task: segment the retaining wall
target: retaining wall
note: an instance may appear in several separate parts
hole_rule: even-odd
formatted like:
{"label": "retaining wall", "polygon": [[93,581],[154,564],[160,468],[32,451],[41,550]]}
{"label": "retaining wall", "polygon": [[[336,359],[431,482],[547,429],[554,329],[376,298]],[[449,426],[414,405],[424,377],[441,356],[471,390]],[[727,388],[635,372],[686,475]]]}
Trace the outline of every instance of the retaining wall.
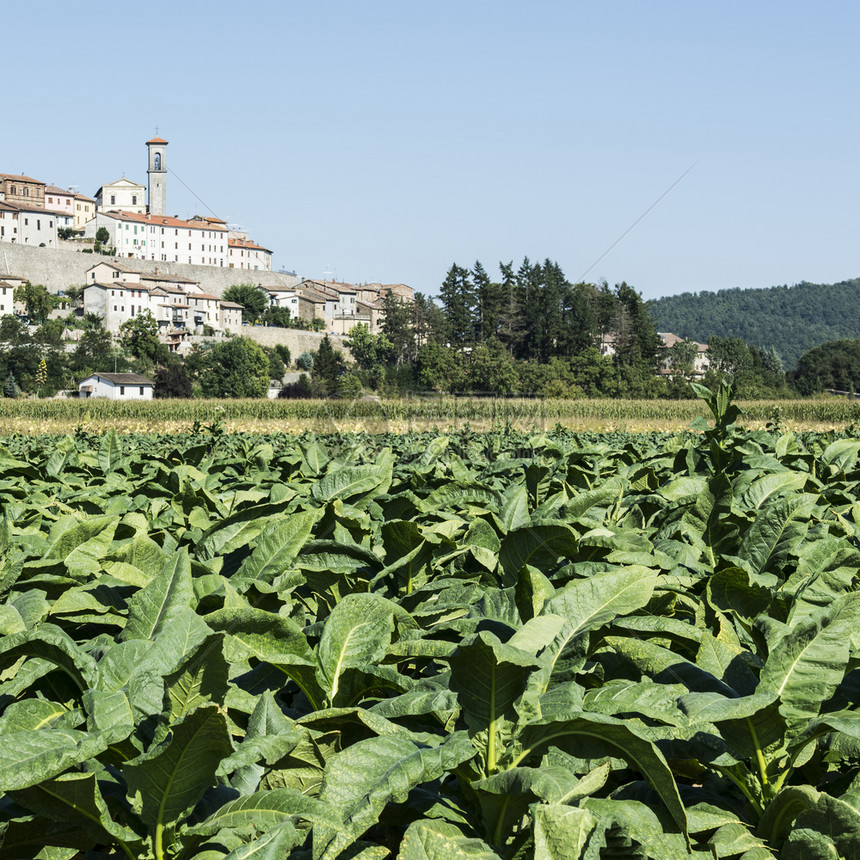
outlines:
{"label": "retaining wall", "polygon": [[42,284],[51,292],[55,293],[68,287],[84,285],[86,270],[99,261],[112,261],[125,268],[142,273],[176,274],[199,282],[203,290],[220,297],[229,286],[241,283],[251,283],[266,287],[293,287],[301,281],[297,276],[267,271],[235,269],[109,257],[98,254],[81,253],[72,242],[62,242],[62,247],[55,249],[0,242],[0,275],[10,274],[24,277],[33,283]]}

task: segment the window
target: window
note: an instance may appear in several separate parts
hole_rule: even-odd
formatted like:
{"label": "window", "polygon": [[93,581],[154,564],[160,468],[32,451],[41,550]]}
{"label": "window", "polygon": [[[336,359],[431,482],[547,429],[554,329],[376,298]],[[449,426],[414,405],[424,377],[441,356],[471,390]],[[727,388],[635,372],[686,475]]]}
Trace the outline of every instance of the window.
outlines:
{"label": "window", "polygon": [[141,386],[139,388],[139,393],[142,397],[144,393],[144,388],[145,387]]}
{"label": "window", "polygon": [[137,197],[136,195],[132,195],[132,205],[136,205],[137,203]]}
{"label": "window", "polygon": [[115,204],[115,195],[111,195],[110,200],[111,205]]}
{"label": "window", "polygon": [[154,156],[154,170],[161,170],[161,153],[156,152]]}
{"label": "window", "polygon": [[23,189],[23,196],[28,197],[29,195],[29,188],[25,187]]}
{"label": "window", "polygon": [[125,386],[120,386],[120,396],[124,396],[125,392]]}

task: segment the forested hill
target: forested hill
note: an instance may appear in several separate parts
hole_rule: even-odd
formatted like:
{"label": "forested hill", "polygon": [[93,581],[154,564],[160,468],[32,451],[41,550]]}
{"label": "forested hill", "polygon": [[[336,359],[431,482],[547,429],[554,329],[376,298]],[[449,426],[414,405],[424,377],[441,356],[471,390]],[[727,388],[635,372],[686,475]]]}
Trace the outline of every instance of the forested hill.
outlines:
{"label": "forested hill", "polygon": [[791,287],[777,286],[766,289],[729,289],[716,292],[688,293],[662,298],[651,302],[652,313],[658,322],[658,329],[706,343],[711,335],[740,337],[761,348],[774,347],[782,358],[787,369],[793,368],[803,353],[819,344],[836,339],[860,339],[860,278],[833,284],[815,284],[804,282]]}

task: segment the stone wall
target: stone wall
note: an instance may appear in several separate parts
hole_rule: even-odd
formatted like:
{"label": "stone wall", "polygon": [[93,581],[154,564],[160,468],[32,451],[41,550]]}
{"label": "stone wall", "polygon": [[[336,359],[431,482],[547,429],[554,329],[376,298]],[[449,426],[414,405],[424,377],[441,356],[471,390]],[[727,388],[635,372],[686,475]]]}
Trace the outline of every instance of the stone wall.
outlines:
{"label": "stone wall", "polygon": [[[241,336],[245,336],[257,342],[262,346],[271,347],[282,344],[288,347],[294,362],[300,354],[305,351],[316,352],[325,334],[294,329],[258,326],[242,326]],[[351,357],[342,337],[330,336],[330,341],[334,349],[344,353],[346,357]],[[195,336],[190,339],[191,343],[208,341],[215,342],[222,342],[224,338]]]}
{"label": "stone wall", "polygon": [[85,284],[85,271],[100,260],[108,260],[134,271],[147,273],[176,274],[200,282],[202,290],[220,297],[229,286],[240,283],[252,283],[267,287],[291,288],[301,282],[298,276],[259,270],[242,270],[183,264],[107,257],[99,254],[86,254],[76,249],[74,242],[62,242],[63,247],[55,249],[34,247],[0,241],[0,275],[10,274],[25,277],[33,283],[42,284],[54,293],[71,286]]}

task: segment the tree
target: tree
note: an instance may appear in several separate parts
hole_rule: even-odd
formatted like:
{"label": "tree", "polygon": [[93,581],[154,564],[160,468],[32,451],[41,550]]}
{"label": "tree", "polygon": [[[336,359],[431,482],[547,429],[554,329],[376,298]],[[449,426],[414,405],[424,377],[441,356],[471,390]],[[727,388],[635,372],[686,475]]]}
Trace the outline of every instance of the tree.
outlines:
{"label": "tree", "polygon": [[412,323],[412,312],[408,305],[392,292],[387,292],[382,300],[383,319],[381,329],[391,348],[387,363],[392,361],[397,365],[403,364],[414,359],[415,347],[415,334]]}
{"label": "tree", "polygon": [[338,386],[339,378],[344,370],[344,361],[342,355],[334,350],[327,334],[321,342],[313,362],[311,373],[311,379],[318,394],[324,397],[334,397],[338,395]]}
{"label": "tree", "polygon": [[266,309],[259,318],[260,322],[266,325],[283,328],[293,328],[290,309],[286,307],[279,307],[271,306]]}
{"label": "tree", "polygon": [[243,305],[243,320],[253,324],[266,310],[269,306],[269,295],[255,285],[248,283],[240,283],[229,287],[223,294],[223,300],[237,303]]}
{"label": "tree", "polygon": [[360,323],[352,327],[345,343],[357,367],[362,370],[374,370],[391,362],[394,354],[394,347],[384,333],[373,335],[366,324]]}
{"label": "tree", "polygon": [[158,324],[149,310],[145,310],[121,324],[119,331],[120,342],[124,348],[137,358],[143,358],[153,362],[160,358],[161,347],[167,347],[158,339]]}
{"label": "tree", "polygon": [[269,366],[269,379],[278,381],[281,385],[286,372],[286,368],[283,361],[277,351],[271,347],[263,347],[263,350],[268,360]]}
{"label": "tree", "polygon": [[461,351],[437,343],[431,342],[420,350],[416,362],[416,369],[419,384],[426,390],[435,390],[448,392],[462,390],[465,384],[465,372]]}
{"label": "tree", "polygon": [[490,392],[498,394],[509,393],[516,390],[518,386],[518,376],[515,362],[499,340],[495,337],[491,337],[484,343],[477,345],[471,355],[471,365],[469,369],[469,378],[472,389],[477,391]]}
{"label": "tree", "polygon": [[28,317],[40,324],[44,323],[48,316],[55,306],[54,298],[43,285],[33,284],[28,282],[14,289],[14,300],[24,305]]}
{"label": "tree", "polygon": [[296,360],[296,365],[300,370],[308,372],[312,370],[315,358],[314,353],[304,350]]}
{"label": "tree", "polygon": [[84,331],[73,354],[73,366],[76,371],[85,376],[95,372],[103,372],[108,369],[113,369],[113,345],[110,333],[102,328],[91,328]]}
{"label": "tree", "polygon": [[200,379],[202,393],[205,397],[220,398],[257,398],[266,396],[269,384],[269,362],[261,347],[256,342],[244,337],[234,337],[207,351],[203,356],[203,367]]}
{"label": "tree", "polygon": [[475,298],[469,270],[453,264],[440,288],[440,297],[446,321],[446,329],[447,341],[453,346],[461,348],[474,342],[475,324]]}
{"label": "tree", "polygon": [[95,241],[101,245],[106,245],[110,240],[110,233],[106,227],[102,226],[97,229],[95,235]]}
{"label": "tree", "polygon": [[14,374],[10,371],[9,371],[4,388],[4,396],[8,398],[16,398],[19,394],[19,389]]}
{"label": "tree", "polygon": [[791,376],[793,382],[800,394],[807,395],[827,389],[833,389],[847,392],[860,390],[860,340],[839,340],[823,344],[804,353],[798,362],[797,369]]}
{"label": "tree", "polygon": [[175,362],[158,368],[155,373],[153,397],[161,399],[168,398],[190,398],[192,394],[192,383],[184,365],[179,362]]}

